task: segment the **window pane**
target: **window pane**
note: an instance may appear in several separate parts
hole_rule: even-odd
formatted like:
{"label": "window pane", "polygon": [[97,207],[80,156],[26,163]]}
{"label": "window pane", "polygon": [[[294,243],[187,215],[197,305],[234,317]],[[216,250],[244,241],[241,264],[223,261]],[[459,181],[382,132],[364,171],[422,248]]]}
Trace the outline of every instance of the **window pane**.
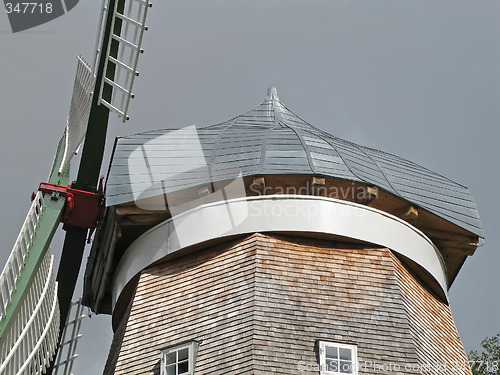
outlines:
{"label": "window pane", "polygon": [[166,374],[169,375],[177,375],[176,372],[176,364],[172,364],[174,365],[167,366],[166,369]]}
{"label": "window pane", "polygon": [[330,346],[326,346],[325,349],[326,354],[326,358],[338,359],[338,348],[336,347]]}
{"label": "window pane", "polygon": [[165,357],[166,365],[168,365],[176,362],[176,351],[175,351],[168,353]]}
{"label": "window pane", "polygon": [[351,362],[341,361],[340,364],[340,372],[343,373],[352,374],[353,372],[352,364]]}
{"label": "window pane", "polygon": [[342,360],[346,360],[350,361],[352,360],[351,353],[351,349],[345,348],[340,348],[340,359]]}
{"label": "window pane", "polygon": [[188,361],[184,361],[186,362],[180,362],[178,365],[178,375],[188,373],[189,369],[189,366]]}
{"label": "window pane", "polygon": [[327,371],[339,372],[338,365],[338,361],[336,360],[329,360],[327,359],[326,363]]}
{"label": "window pane", "polygon": [[185,348],[178,351],[178,361],[186,360],[188,357],[188,348]]}

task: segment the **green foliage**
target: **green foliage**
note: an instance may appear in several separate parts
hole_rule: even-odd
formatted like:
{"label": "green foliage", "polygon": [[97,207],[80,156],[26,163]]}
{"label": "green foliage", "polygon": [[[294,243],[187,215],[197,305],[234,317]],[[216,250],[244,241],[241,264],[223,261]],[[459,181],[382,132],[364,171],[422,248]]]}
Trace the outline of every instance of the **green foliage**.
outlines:
{"label": "green foliage", "polygon": [[474,375],[500,375],[500,333],[492,337],[485,338],[481,343],[483,349],[481,352],[473,351],[469,354],[469,360]]}

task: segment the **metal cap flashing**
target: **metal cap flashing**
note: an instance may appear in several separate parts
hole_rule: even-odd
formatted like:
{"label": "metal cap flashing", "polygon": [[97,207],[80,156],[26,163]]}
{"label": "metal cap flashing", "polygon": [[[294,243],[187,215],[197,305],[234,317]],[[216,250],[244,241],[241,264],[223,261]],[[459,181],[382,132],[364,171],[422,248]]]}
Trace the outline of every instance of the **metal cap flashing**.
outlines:
{"label": "metal cap flashing", "polygon": [[[118,138],[112,160],[106,190],[106,205],[110,206],[134,201],[148,189],[150,196],[178,191],[212,182],[226,180],[235,176],[235,170],[243,177],[257,175],[319,175],[366,183],[381,188],[458,226],[478,236],[484,236],[477,208],[472,196],[466,187],[403,158],[371,148],[361,146],[326,133],[306,122],[287,108],[278,97],[276,88],[272,87],[263,103],[251,110],[228,121],[219,124],[189,130],[169,129],[154,131]],[[151,189],[151,186],[161,186],[161,189]],[[174,176],[171,171],[180,171]]]}

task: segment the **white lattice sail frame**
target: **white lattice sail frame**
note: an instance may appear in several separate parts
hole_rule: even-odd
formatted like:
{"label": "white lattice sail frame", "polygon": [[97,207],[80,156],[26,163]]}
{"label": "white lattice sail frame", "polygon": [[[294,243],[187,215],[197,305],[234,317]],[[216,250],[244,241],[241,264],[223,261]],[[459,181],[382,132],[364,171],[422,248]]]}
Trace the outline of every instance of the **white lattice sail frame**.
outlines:
{"label": "white lattice sail frame", "polygon": [[77,151],[85,136],[91,109],[93,94],[92,90],[95,84],[95,75],[87,62],[80,56],[78,58],[77,67],[73,91],[68,119],[66,129],[66,139],[65,150],[61,164],[58,172],[63,173],[70,161],[72,157]]}
{"label": "white lattice sail frame", "polygon": [[[129,119],[128,114],[128,110],[130,99],[134,97],[132,90],[135,77],[139,75],[137,68],[139,56],[143,51],[141,47],[144,31],[148,30],[145,24],[148,10],[151,6],[150,0],[127,0],[122,13],[118,9],[118,0],[114,4],[111,29],[112,31],[117,21],[122,22],[122,26],[120,36],[112,32],[108,40],[103,42],[105,56],[104,75],[100,85],[98,104],[104,105],[114,112],[116,112],[123,122]],[[111,98],[103,98],[104,86],[108,86],[112,89]],[[116,56],[111,56],[111,47],[113,42],[118,44],[118,50]],[[115,68],[113,80],[107,77],[108,70],[111,65]],[[103,15],[101,18],[101,25],[105,12],[110,10],[103,4]],[[97,50],[97,56],[102,52]]]}
{"label": "white lattice sail frame", "polygon": [[53,276],[53,255],[47,251],[27,292],[19,305],[20,310],[15,319],[9,327],[8,331],[3,333],[0,345],[0,373],[6,375],[36,375],[44,373],[55,353],[58,339],[60,322],[57,295],[57,284]]}

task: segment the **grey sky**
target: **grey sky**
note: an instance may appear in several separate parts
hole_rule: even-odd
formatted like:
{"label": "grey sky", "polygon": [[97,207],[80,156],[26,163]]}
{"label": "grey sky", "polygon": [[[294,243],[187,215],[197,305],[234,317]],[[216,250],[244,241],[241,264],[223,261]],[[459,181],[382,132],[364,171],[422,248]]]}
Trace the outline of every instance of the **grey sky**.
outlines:
{"label": "grey sky", "polygon": [[[500,332],[500,271],[500,232],[497,227],[500,208],[497,188],[500,184],[498,164],[500,132],[500,5],[499,1],[423,0],[404,1],[366,0],[251,0],[158,0],[150,11],[144,43],[145,52],[139,63],[140,76],[137,80],[130,109],[131,120],[125,125],[112,115],[104,172],[109,162],[109,152],[115,136],[160,128],[212,124],[224,121],[248,110],[262,102],[270,85],[277,87],[281,100],[294,112],[315,126],[341,138],[389,152],[411,160],[469,187],[475,197],[486,233],[486,242],[466,263],[451,289],[451,303],[455,321],[467,351],[477,348],[482,338]],[[0,167],[4,192],[0,198],[3,215],[0,237],[2,266],[9,253],[30,204],[30,194],[47,177],[58,140],[62,134],[69,109],[77,55],[92,61],[100,5],[100,1],[82,1],[66,15],[30,31],[12,35],[6,15],[0,15],[0,105],[2,116],[0,143]],[[84,333],[74,374],[99,374],[106,356],[111,336],[109,320],[93,317],[84,321]],[[52,247],[57,259],[62,235]],[[78,167],[73,161],[73,174]]]}

